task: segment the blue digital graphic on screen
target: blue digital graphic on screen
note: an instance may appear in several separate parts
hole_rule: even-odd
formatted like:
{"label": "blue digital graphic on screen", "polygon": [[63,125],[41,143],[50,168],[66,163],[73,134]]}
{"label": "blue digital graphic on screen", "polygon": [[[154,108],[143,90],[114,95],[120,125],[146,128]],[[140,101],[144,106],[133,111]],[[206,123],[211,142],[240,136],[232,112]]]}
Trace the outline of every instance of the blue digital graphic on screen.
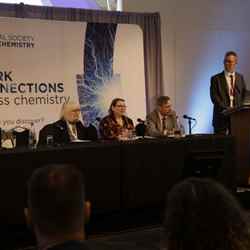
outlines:
{"label": "blue digital graphic on screen", "polygon": [[95,23],[88,23],[85,36],[84,57],[84,72],[83,76],[78,75],[77,80],[78,92],[82,115],[87,123],[95,123],[97,117],[102,117],[107,114],[107,109],[106,100],[110,101],[111,96],[119,95],[119,89],[121,88],[119,75],[113,75],[113,60],[115,37],[117,28],[117,24]]}
{"label": "blue digital graphic on screen", "polygon": [[29,5],[52,6],[61,7],[63,7],[80,8],[87,9],[99,9],[101,8],[99,4],[94,0],[20,0],[0,0],[0,3],[7,3],[16,4],[23,3]]}

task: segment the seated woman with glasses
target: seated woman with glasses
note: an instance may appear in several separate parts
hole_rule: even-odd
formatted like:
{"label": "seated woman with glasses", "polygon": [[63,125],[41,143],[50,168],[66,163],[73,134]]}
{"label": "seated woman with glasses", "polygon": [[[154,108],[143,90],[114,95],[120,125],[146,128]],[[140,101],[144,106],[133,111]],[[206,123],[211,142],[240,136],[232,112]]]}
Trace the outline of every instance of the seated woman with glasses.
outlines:
{"label": "seated woman with glasses", "polygon": [[131,137],[133,129],[134,129],[133,121],[125,115],[126,111],[126,109],[125,100],[120,98],[116,98],[112,100],[109,110],[109,115],[105,117],[101,120],[99,128],[101,137],[104,139],[125,140]]}

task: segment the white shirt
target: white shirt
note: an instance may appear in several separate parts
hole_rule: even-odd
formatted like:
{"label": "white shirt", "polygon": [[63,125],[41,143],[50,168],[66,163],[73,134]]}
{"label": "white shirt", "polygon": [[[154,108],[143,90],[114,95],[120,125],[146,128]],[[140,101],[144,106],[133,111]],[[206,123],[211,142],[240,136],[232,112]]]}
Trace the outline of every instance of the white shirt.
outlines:
{"label": "white shirt", "polygon": [[233,84],[235,87],[235,72],[228,72],[225,70],[224,72],[227,83],[228,89],[228,94],[230,98],[230,107],[233,107],[233,103],[234,97],[232,96],[230,96],[231,84],[231,76],[233,76]]}
{"label": "white shirt", "polygon": [[[166,130],[170,130],[174,128],[172,125],[173,124],[168,121],[168,120],[171,114],[171,111],[169,114],[165,116],[165,124]],[[159,112],[158,113],[160,120],[160,127],[161,125],[160,131],[164,130],[163,129],[162,125],[163,127],[162,121],[164,116],[160,114],[162,113]]]}
{"label": "white shirt", "polygon": [[69,132],[71,141],[72,141],[78,140],[77,129],[75,124],[75,133],[73,130],[73,124],[72,124],[67,121],[67,125]]}

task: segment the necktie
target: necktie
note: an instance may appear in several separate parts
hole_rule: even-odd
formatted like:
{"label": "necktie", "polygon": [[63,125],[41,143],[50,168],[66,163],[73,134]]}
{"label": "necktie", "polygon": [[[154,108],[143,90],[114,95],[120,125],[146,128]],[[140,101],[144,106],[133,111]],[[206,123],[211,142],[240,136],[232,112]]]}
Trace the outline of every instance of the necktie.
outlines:
{"label": "necktie", "polygon": [[234,96],[234,82],[233,75],[230,75],[230,96]]}
{"label": "necktie", "polygon": [[162,119],[162,131],[163,133],[166,129],[166,116],[163,116]]}
{"label": "necktie", "polygon": [[230,107],[234,107],[234,105],[235,99],[234,101],[235,89],[233,76],[231,73],[230,78]]}

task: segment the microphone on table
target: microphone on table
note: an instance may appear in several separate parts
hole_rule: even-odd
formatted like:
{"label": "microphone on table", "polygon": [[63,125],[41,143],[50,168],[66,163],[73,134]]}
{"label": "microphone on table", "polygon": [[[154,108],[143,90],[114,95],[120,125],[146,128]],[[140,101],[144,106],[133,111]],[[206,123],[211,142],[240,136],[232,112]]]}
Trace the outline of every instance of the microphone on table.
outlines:
{"label": "microphone on table", "polygon": [[196,121],[196,119],[187,115],[183,115],[183,118],[186,119],[194,121]]}
{"label": "microphone on table", "polygon": [[60,129],[61,131],[64,130],[64,127],[60,125],[57,124],[56,127]]}
{"label": "microphone on table", "polygon": [[183,118],[188,120],[189,134],[190,136],[192,133],[192,126],[191,125],[192,121],[195,121],[196,123],[196,119],[185,114],[184,116],[183,114]]}
{"label": "microphone on table", "polygon": [[139,118],[137,120],[138,123],[141,123],[145,124],[146,121]]}

